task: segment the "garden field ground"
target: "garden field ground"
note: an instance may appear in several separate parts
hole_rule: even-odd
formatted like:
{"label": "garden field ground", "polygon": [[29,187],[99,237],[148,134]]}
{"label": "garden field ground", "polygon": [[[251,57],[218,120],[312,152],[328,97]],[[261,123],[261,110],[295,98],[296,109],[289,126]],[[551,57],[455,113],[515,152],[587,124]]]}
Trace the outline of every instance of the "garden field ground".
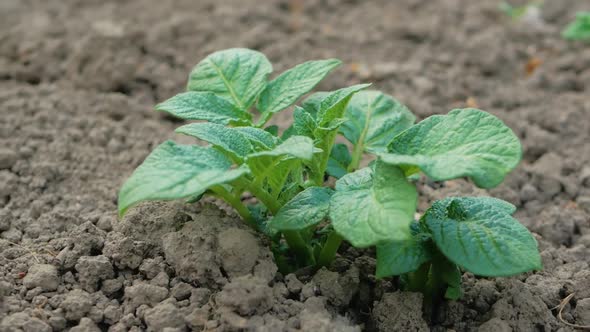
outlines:
{"label": "garden field ground", "polygon": [[[574,331],[567,323],[590,326],[590,43],[563,41],[559,31],[581,10],[590,10],[590,0],[549,0],[536,12],[516,21],[504,15],[495,0],[385,0],[373,1],[351,0],[176,0],[62,0],[58,1],[0,0],[0,331],[7,331],[409,331]],[[212,200],[188,206],[177,202],[140,204],[119,221],[116,212],[117,191],[125,179],[155,146],[169,137],[188,144],[192,139],[173,136],[173,129],[181,123],[152,110],[154,104],[184,90],[189,70],[208,53],[231,47],[249,47],[267,54],[277,73],[307,60],[335,57],[345,62],[318,87],[325,91],[367,81],[406,104],[420,119],[456,108],[477,107],[499,116],[523,140],[524,160],[500,187],[486,192],[463,180],[435,183],[423,179],[419,185],[421,212],[434,200],[451,195],[494,195],[518,206],[516,217],[538,237],[544,270],[509,278],[477,278],[467,273],[463,275],[464,295],[461,300],[443,303],[435,312],[423,311],[421,294],[400,292],[396,278],[374,279],[374,252],[344,246],[332,267],[311,275],[307,270],[285,276],[280,274],[263,239],[249,231],[230,209]],[[284,126],[290,115],[286,113],[278,124]],[[560,305],[569,294],[574,294],[568,304]]]}

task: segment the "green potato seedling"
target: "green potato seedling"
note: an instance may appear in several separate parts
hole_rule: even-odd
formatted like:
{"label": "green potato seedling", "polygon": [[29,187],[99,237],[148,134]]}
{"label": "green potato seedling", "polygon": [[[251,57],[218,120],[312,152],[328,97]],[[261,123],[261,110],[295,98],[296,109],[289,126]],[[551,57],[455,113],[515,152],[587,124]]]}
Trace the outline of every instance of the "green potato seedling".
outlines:
{"label": "green potato seedling", "polygon": [[506,15],[514,20],[518,20],[522,18],[529,10],[542,7],[543,3],[542,1],[532,1],[520,6],[511,5],[509,2],[504,1],[499,4],[499,9]]}
{"label": "green potato seedling", "polygon": [[590,12],[578,12],[576,15],[576,19],[568,25],[566,27],[562,32],[563,38],[571,40],[590,40]]}
{"label": "green potato seedling", "polygon": [[[180,126],[176,132],[208,142],[208,146],[180,145],[171,141],[164,142],[153,151],[121,187],[118,204],[121,217],[132,206],[142,201],[183,199],[193,202],[206,195],[218,197],[230,204],[247,224],[270,239],[277,264],[284,273],[308,266],[320,267],[330,265],[343,239],[358,248],[377,247],[377,277],[400,275],[404,289],[424,292],[432,299],[446,297],[454,300],[460,296],[461,271],[469,271],[480,276],[507,276],[542,268],[536,240],[512,215],[516,207],[506,202],[488,197],[453,197],[434,202],[418,221],[414,220],[418,195],[413,180],[420,172],[436,181],[468,177],[479,188],[497,187],[521,159],[521,145],[515,134],[496,117],[477,109],[455,109],[445,115],[431,116],[416,124],[412,112],[392,97],[377,91],[366,90],[370,84],[360,84],[330,92],[313,93],[294,109],[292,125],[279,136],[276,126],[265,126],[273,115],[290,107],[311,90],[341,62],[334,59],[305,62],[269,80],[272,66],[263,54],[249,49],[229,49],[209,55],[191,71],[187,90],[157,105],[156,109],[186,120],[201,121]],[[246,205],[241,198],[246,191],[254,195],[259,203]],[[376,157],[368,167],[358,168],[365,153]],[[335,189],[324,185],[327,175],[337,178]],[[334,144],[338,135],[342,135],[351,145]]]}

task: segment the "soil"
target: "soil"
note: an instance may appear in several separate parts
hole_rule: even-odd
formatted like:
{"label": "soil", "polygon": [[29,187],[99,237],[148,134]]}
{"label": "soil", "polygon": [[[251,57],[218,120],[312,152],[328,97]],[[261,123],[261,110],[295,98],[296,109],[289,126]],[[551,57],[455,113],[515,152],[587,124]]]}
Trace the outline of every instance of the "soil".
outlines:
{"label": "soil", "polygon": [[[70,0],[55,1],[1,0],[0,5],[0,331],[377,331],[574,331],[558,319],[558,305],[573,292],[573,299],[562,309],[565,322],[590,326],[590,45],[562,40],[558,32],[579,10],[590,9],[589,0],[546,1],[539,13],[515,22],[499,11],[497,1],[449,0],[434,1],[406,0],[389,1],[331,0],[234,1]],[[179,123],[151,110],[154,104],[183,90],[189,68],[212,51],[238,46],[258,49],[268,55],[278,72],[309,59],[340,57],[346,64],[322,83],[320,89],[334,89],[358,82],[374,82],[375,87],[395,96],[422,118],[458,107],[477,106],[502,118],[524,142],[524,160],[503,185],[486,193],[463,180],[435,183],[424,180],[420,186],[420,211],[433,200],[450,195],[490,194],[518,205],[517,218],[537,235],[545,270],[509,278],[477,278],[467,272],[463,277],[465,296],[459,301],[446,302],[432,315],[422,309],[422,295],[399,291],[396,279],[375,280],[375,253],[343,246],[333,266],[311,275],[304,272],[280,275],[264,240],[249,231],[230,210],[217,202],[208,201],[188,206],[180,203],[143,203],[120,221],[116,215],[116,192],[124,180],[156,144],[173,137],[172,131]],[[286,125],[287,113],[277,123]]]}

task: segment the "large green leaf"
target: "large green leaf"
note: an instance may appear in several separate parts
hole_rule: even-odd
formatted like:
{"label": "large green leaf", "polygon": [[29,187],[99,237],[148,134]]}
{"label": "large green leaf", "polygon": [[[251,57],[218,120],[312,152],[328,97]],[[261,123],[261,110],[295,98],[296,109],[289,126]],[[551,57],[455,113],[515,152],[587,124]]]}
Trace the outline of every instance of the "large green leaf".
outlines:
{"label": "large green leaf", "polygon": [[310,95],[309,97],[305,98],[301,104],[301,107],[305,109],[305,111],[306,111],[311,114],[314,119],[316,118],[320,108],[321,103],[324,99],[326,96],[330,94],[330,92],[322,91],[318,92],[316,92]]}
{"label": "large green leaf", "polygon": [[377,246],[377,265],[376,274],[377,278],[381,278],[396,275],[400,275],[415,271],[423,264],[431,260],[431,254],[426,241],[430,240],[430,235],[419,232],[419,223],[413,222],[411,229],[412,236],[406,240],[402,241],[397,241],[381,244]]}
{"label": "large green leaf", "polygon": [[265,150],[271,149],[275,147],[279,141],[277,137],[270,133],[269,131],[253,127],[236,127],[233,129],[244,135],[253,145],[264,149]]}
{"label": "large green leaf", "polygon": [[299,159],[308,161],[312,159],[314,153],[321,152],[313,146],[313,142],[310,138],[302,136],[292,136],[277,146],[272,150],[268,151],[264,151],[252,154],[247,159],[253,159],[259,157],[263,157],[267,156],[274,157],[281,157],[285,156],[294,157]]}
{"label": "large green leaf", "polygon": [[352,158],[351,157],[348,147],[344,144],[339,144],[334,145],[331,152],[327,167],[327,173],[331,176],[336,178],[340,178],[347,174],[347,170]]}
{"label": "large green leaf", "polygon": [[408,240],[396,242],[391,242],[380,245],[377,246],[377,267],[376,274],[377,278],[381,278],[395,275],[399,275],[414,271],[418,269],[420,265],[430,260],[430,255],[424,247],[424,244],[412,238],[408,239]]}
{"label": "large green leaf", "polygon": [[[460,200],[462,205],[466,205],[483,204],[487,206],[498,210],[506,214],[512,215],[516,211],[516,207],[512,204],[506,201],[497,198],[486,196],[479,196],[475,197],[461,197]],[[447,197],[436,202],[439,204],[446,205],[450,204],[458,198],[456,197]]]}
{"label": "large green leaf", "polygon": [[188,135],[206,141],[228,153],[235,159],[241,160],[250,153],[251,153],[253,149],[252,145],[245,135],[235,129],[212,123],[192,123],[180,127],[176,129],[176,132]]}
{"label": "large green leaf", "polygon": [[157,105],[155,109],[159,111],[164,111],[179,118],[187,120],[204,120],[215,123],[222,124],[250,124],[251,120],[250,114],[241,110],[233,104],[211,92],[197,91],[188,91],[177,95]]}
{"label": "large green leaf", "polygon": [[311,114],[301,107],[296,106],[293,117],[294,118],[293,123],[293,128],[294,132],[298,135],[305,136],[312,138],[314,138],[314,133],[317,127],[317,123]]}
{"label": "large green leaf", "polygon": [[331,121],[343,117],[346,106],[354,94],[370,86],[372,84],[359,84],[344,88],[328,93],[322,100],[317,111],[317,122],[320,127],[327,127]]}
{"label": "large green leaf", "polygon": [[309,61],[299,65],[283,73],[270,82],[266,88],[261,94],[258,103],[259,110],[264,113],[274,113],[283,110],[291,105],[302,96],[314,88],[327,74],[341,63],[338,59],[328,59],[327,60]]}
{"label": "large green leaf", "polygon": [[396,135],[413,125],[415,121],[415,116],[411,113],[409,109],[390,96],[378,91],[360,91],[352,97],[346,108],[345,117],[349,120],[343,124],[340,129],[341,133],[354,145],[361,144],[364,150],[385,152],[388,145]]}
{"label": "large green leaf", "polygon": [[315,156],[311,166],[311,170],[314,175],[314,180],[317,184],[323,176],[327,168],[330,155],[339,127],[345,120],[343,116],[346,106],[352,96],[359,91],[371,85],[369,84],[360,84],[327,93],[314,94],[320,97],[314,97],[311,101],[307,101],[305,110],[313,117],[313,113],[315,113],[315,123],[317,127],[314,131],[313,136],[317,147],[323,150],[323,152]]}
{"label": "large green leaf", "polygon": [[187,89],[191,91],[210,91],[231,102],[242,110],[247,110],[255,101],[258,96],[265,88],[267,84],[267,77],[272,71],[272,65],[262,53],[248,49],[234,48],[213,53],[197,64],[190,74]]}
{"label": "large green leaf", "polygon": [[166,141],[156,148],[134,172],[122,187],[119,193],[118,208],[121,215],[131,206],[142,201],[153,200],[170,200],[196,196],[204,192],[211,186],[231,182],[249,171],[245,166],[237,169],[231,169],[232,163],[220,152],[210,148],[190,145],[178,145],[171,141]]}
{"label": "large green leaf", "polygon": [[292,170],[301,165],[302,161],[309,161],[319,150],[314,147],[313,142],[310,138],[302,136],[292,136],[273,149],[268,151],[263,151],[251,154],[247,157],[246,162],[250,168],[255,180],[254,185],[259,186],[266,186],[270,191],[271,195],[277,198]]}
{"label": "large green leaf", "polygon": [[417,199],[417,193],[415,187],[408,181],[400,168],[377,161],[375,165],[375,171],[368,167],[344,176],[336,182],[336,193],[332,196],[330,212],[330,217],[334,229],[355,247],[366,247],[393,241],[404,241],[410,239],[410,227],[416,207]]}
{"label": "large green leaf", "polygon": [[500,120],[491,114],[475,109],[456,109],[445,115],[436,115],[428,118],[398,135],[389,146],[389,153],[381,154],[381,158],[384,162],[396,165],[416,166],[434,180],[440,181],[467,176],[471,178],[477,186],[484,188],[491,188],[500,184],[508,172],[514,169],[521,158],[521,145],[515,134]]}
{"label": "large green leaf", "polygon": [[324,187],[311,187],[298,194],[281,208],[277,214],[269,222],[269,226],[280,231],[289,230],[301,230],[319,223],[328,216],[330,204],[330,199],[333,193],[332,189]]}
{"label": "large green leaf", "polygon": [[526,228],[510,215],[508,205],[500,205],[487,198],[468,197],[470,198],[455,197],[435,202],[432,206],[424,215],[421,220],[430,230],[434,241],[441,252],[454,263],[477,275],[488,276],[508,276],[541,268],[541,261],[536,241]]}

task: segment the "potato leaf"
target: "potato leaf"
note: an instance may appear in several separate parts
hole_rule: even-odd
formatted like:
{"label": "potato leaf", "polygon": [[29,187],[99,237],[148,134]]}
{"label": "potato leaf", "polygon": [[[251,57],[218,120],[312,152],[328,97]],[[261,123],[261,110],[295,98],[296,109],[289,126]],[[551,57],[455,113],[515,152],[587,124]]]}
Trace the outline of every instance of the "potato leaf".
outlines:
{"label": "potato leaf", "polygon": [[289,230],[302,230],[310,226],[318,224],[328,216],[330,203],[330,199],[333,193],[333,189],[321,187],[311,187],[296,195],[293,199],[286,203],[279,211],[269,222],[269,226],[280,231]]}
{"label": "potato leaf", "polygon": [[240,161],[246,156],[253,151],[253,146],[243,133],[233,128],[211,123],[192,123],[180,127],[175,130],[178,133],[189,135],[210,143],[214,146],[229,154],[232,158],[232,159]]}
{"label": "potato leaf", "polygon": [[326,96],[330,94],[330,92],[322,91],[318,92],[315,92],[305,99],[303,101],[300,106],[306,110],[304,111],[306,111],[311,114],[314,119],[316,118],[320,108],[321,103],[324,99]]}
{"label": "potato leaf", "polygon": [[[369,84],[361,84],[333,91],[335,92],[315,94],[320,97],[314,97],[313,102],[313,107],[308,103],[307,108],[303,108],[308,112],[316,112],[315,118],[316,128],[313,135],[316,146],[324,151],[324,152],[315,156],[311,167],[317,183],[326,171],[331,151],[340,125],[344,122],[343,115],[347,104],[352,96],[359,91],[371,85]],[[321,102],[318,98],[322,97]]]}
{"label": "potato leaf", "polygon": [[336,182],[336,191],[331,200],[330,217],[334,229],[355,247],[365,247],[395,241],[404,241],[410,238],[410,227],[416,207],[417,195],[415,187],[407,181],[400,168],[377,161],[374,172],[369,166],[360,170],[346,175]]}
{"label": "potato leaf", "polygon": [[508,276],[541,268],[541,260],[539,255],[536,241],[526,228],[510,215],[513,210],[508,208],[508,204],[499,204],[487,198],[470,197],[466,198],[457,197],[435,202],[432,206],[424,215],[421,220],[429,229],[435,243],[441,252],[454,263],[477,275],[486,276]]}
{"label": "potato leaf", "polygon": [[[512,204],[506,201],[497,198],[486,196],[478,196],[476,197],[460,197],[461,204],[464,205],[485,204],[485,205],[498,210],[506,214],[511,215],[516,211],[516,207]],[[456,197],[447,197],[436,202],[445,205],[450,204],[458,198]]]}
{"label": "potato leaf", "polygon": [[271,125],[264,128],[264,131],[266,131],[274,136],[278,137],[279,135],[279,127],[276,125]]}
{"label": "potato leaf", "polygon": [[249,127],[225,127],[220,125],[209,123],[194,123],[177,128],[176,132],[192,136],[210,143],[214,146],[229,154],[235,160],[242,161],[247,154],[258,151],[270,150],[277,145],[279,139],[268,132],[259,128]]}
{"label": "potato leaf", "polygon": [[294,117],[293,124],[293,128],[294,132],[298,135],[306,136],[314,139],[314,133],[317,127],[317,123],[311,114],[301,107],[296,106],[293,117]]}
{"label": "potato leaf", "polygon": [[290,172],[304,161],[310,161],[314,154],[321,151],[314,147],[313,142],[310,138],[302,136],[292,136],[271,150],[254,153],[247,156],[246,161],[256,181],[254,185],[265,185],[270,189],[271,193],[274,197],[278,196],[284,185]]}
{"label": "potato leaf", "polygon": [[288,156],[297,158],[303,160],[311,160],[314,153],[321,152],[313,146],[313,142],[310,138],[302,136],[293,136],[283,142],[275,148],[273,150],[260,152],[248,156],[248,159],[267,156],[275,157]]}
{"label": "potato leaf", "polygon": [[393,165],[414,166],[418,167],[431,178],[436,181],[447,180],[466,176],[471,178],[477,186],[484,188],[492,188],[500,184],[508,172],[515,168],[521,158],[521,145],[515,134],[500,120],[491,114],[475,109],[456,109],[445,115],[436,115],[428,118],[398,135],[389,146],[389,153],[380,154],[381,159],[385,162]]}
{"label": "potato leaf", "polygon": [[229,124],[251,124],[251,115],[241,110],[231,103],[211,92],[195,91],[188,91],[177,95],[163,102],[156,105],[155,109],[159,111],[164,111],[176,117],[186,120],[205,120],[214,123],[226,125]]}
{"label": "potato leaf", "polygon": [[376,274],[377,278],[381,278],[395,275],[399,275],[415,271],[424,263],[431,259],[431,255],[423,241],[417,237],[413,236],[408,239],[403,241],[388,242],[377,246],[377,265]]}
{"label": "potato leaf", "polygon": [[351,156],[348,147],[344,144],[339,144],[334,145],[331,152],[330,157],[328,161],[327,172],[331,177],[340,178],[347,174],[347,168],[351,161]]}
{"label": "potato leaf", "polygon": [[258,109],[264,113],[275,113],[285,109],[311,90],[332,70],[336,67],[341,64],[341,61],[334,59],[309,61],[299,65],[283,73],[270,82],[260,96],[258,103]]}
{"label": "potato leaf", "polygon": [[372,84],[359,84],[337,90],[325,95],[321,102],[317,111],[317,122],[320,127],[326,127],[332,121],[338,118],[342,118],[347,104],[354,94],[370,86]]}
{"label": "potato leaf", "polygon": [[371,91],[365,90],[357,93],[352,97],[346,108],[345,117],[349,120],[340,127],[341,133],[354,145],[360,144],[363,148],[359,151],[367,150],[374,152],[386,152],[388,145],[396,135],[413,125],[415,121],[415,117],[408,108],[390,96],[378,91]]}
{"label": "potato leaf", "polygon": [[247,111],[254,102],[258,96],[267,87],[267,77],[272,71],[272,65],[262,53],[253,50],[238,48],[234,48],[212,53],[199,63],[195,67],[190,74],[187,89],[190,91],[209,91],[229,101],[243,111]]}
{"label": "potato leaf", "polygon": [[275,147],[278,143],[279,139],[266,129],[264,130],[258,128],[252,127],[236,127],[232,129],[237,131],[246,137],[254,146],[259,147],[265,150],[269,150]]}
{"label": "potato leaf", "polygon": [[574,21],[567,25],[565,29],[562,32],[563,38],[571,40],[590,40],[590,12],[578,12]]}
{"label": "potato leaf", "polygon": [[195,146],[179,145],[171,141],[166,141],[157,147],[133,173],[120,189],[118,202],[119,214],[123,215],[128,208],[137,203],[149,200],[170,200],[196,196],[204,192],[212,186],[231,182],[248,172],[247,166],[231,170],[232,163],[220,152],[210,148]]}

